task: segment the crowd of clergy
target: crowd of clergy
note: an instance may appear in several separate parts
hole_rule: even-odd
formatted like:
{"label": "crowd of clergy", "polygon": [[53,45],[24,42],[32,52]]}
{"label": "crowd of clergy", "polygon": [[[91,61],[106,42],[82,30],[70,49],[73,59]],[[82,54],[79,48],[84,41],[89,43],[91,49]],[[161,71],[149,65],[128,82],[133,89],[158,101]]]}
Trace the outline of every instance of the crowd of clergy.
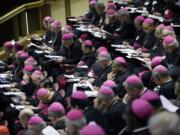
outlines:
{"label": "crowd of clergy", "polygon": [[44,36],[34,35],[30,38],[30,43],[24,46],[20,42],[8,41],[3,44],[3,52],[7,54],[0,62],[0,135],[88,135],[180,135],[180,37],[180,0],[109,0],[106,4],[98,0],[89,0],[89,9],[83,16],[73,17],[68,17],[66,25],[62,26],[61,21],[49,16],[45,17],[43,21],[43,25],[45,32]]}

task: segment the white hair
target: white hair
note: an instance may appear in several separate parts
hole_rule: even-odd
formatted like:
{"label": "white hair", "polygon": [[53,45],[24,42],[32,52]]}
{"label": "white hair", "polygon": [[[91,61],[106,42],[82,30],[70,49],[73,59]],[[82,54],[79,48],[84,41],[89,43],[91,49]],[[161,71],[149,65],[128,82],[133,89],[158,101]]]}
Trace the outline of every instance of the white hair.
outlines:
{"label": "white hair", "polygon": [[174,135],[180,135],[180,118],[176,113],[166,112],[166,111],[155,115],[150,118],[149,123],[149,124],[151,135],[165,135],[169,134]]}

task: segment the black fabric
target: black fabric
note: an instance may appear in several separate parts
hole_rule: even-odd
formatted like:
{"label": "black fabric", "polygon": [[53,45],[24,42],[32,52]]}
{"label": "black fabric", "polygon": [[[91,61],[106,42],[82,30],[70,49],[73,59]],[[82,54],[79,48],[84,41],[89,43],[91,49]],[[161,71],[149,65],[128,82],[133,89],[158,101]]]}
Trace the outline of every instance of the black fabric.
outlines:
{"label": "black fabric", "polygon": [[80,60],[82,56],[81,46],[79,42],[77,41],[68,48],[65,48],[64,46],[62,54],[65,58],[62,62],[62,64],[77,64]]}
{"label": "black fabric", "polygon": [[123,111],[124,113],[125,106],[122,102],[116,99],[107,110],[104,115],[105,115],[107,119],[110,126],[111,135],[115,135],[119,133],[125,126],[125,122],[123,118],[122,117]]}
{"label": "black fabric", "polygon": [[173,53],[168,53],[167,51],[166,55],[166,58],[165,59],[168,64],[169,65],[173,65],[180,66],[180,47],[179,47],[176,49],[175,50]]}
{"label": "black fabric", "polygon": [[169,81],[165,83],[161,86],[160,85],[159,94],[164,96],[169,99],[175,99],[176,98],[175,91],[175,83],[173,80]]}
{"label": "black fabric", "polygon": [[153,48],[155,44],[155,40],[157,40],[155,38],[154,31],[148,34],[146,34],[144,41],[143,47],[147,49],[152,49]]}
{"label": "black fabric", "polygon": [[104,83],[107,79],[107,75],[112,71],[112,63],[111,65],[104,69],[103,70],[102,74],[97,78],[94,80],[93,85],[99,87],[103,84],[103,81]]}
{"label": "black fabric", "polygon": [[60,120],[56,123],[55,124],[53,127],[57,130],[61,130],[65,129],[65,120],[63,119],[61,120]]}
{"label": "black fabric", "polygon": [[95,52],[91,52],[83,55],[81,60],[86,63],[84,64],[87,65],[89,69],[90,67],[91,69],[91,67],[94,63],[96,60]]}

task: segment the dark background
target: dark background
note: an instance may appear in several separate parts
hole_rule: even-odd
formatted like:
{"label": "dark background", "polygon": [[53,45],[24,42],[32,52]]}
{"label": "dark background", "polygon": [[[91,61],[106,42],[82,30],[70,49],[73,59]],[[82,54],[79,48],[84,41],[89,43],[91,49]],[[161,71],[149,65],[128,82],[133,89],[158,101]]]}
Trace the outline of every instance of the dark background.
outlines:
{"label": "dark background", "polygon": [[21,4],[25,4],[31,2],[40,1],[38,0],[0,0],[0,16],[1,16],[12,10],[17,7],[23,5]]}

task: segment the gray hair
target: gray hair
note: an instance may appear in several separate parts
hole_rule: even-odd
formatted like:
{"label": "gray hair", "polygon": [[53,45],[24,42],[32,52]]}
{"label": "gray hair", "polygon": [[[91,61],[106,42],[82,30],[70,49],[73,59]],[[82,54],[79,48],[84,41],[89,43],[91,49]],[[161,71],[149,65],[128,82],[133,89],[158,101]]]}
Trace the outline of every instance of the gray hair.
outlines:
{"label": "gray hair", "polygon": [[150,118],[149,123],[150,131],[152,135],[164,135],[168,134],[175,135],[180,135],[180,118],[176,113],[166,112],[166,111],[155,115]]}
{"label": "gray hair", "polygon": [[85,117],[82,118],[78,120],[73,120],[75,121],[70,120],[67,118],[65,119],[65,123],[66,127],[71,126],[69,125],[74,125],[78,127],[80,129],[86,125],[87,123],[87,121]]}
{"label": "gray hair", "polygon": [[104,55],[100,55],[97,57],[98,61],[111,61],[112,60],[111,55],[112,54],[108,53]]}

